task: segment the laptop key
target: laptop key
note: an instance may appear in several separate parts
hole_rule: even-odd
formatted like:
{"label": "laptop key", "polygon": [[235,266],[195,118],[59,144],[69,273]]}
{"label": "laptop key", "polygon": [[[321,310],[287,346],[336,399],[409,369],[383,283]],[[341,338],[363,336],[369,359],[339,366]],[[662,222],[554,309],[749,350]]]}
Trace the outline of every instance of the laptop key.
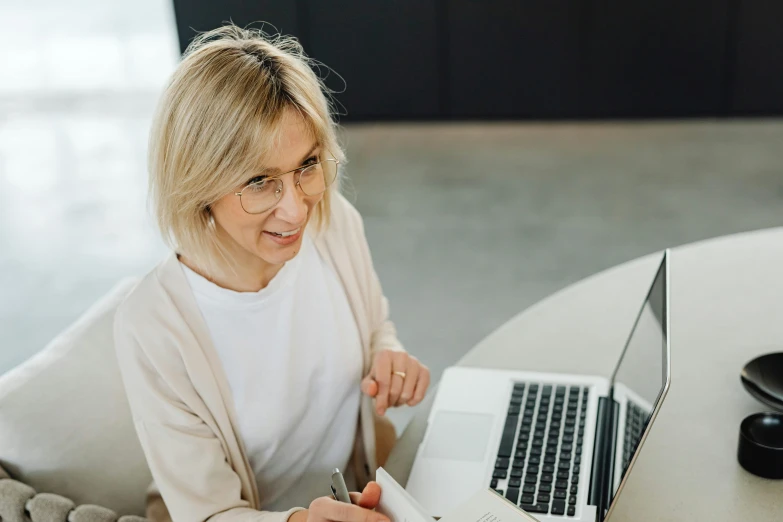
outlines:
{"label": "laptop key", "polygon": [[540,464],[541,460],[539,456],[532,456],[528,459],[528,463],[531,465],[535,465]]}
{"label": "laptop key", "polygon": [[545,464],[542,469],[544,473],[546,473],[551,474],[555,472],[555,467],[551,464]]}
{"label": "laptop key", "polygon": [[569,498],[569,504],[571,505],[575,505],[577,500],[577,498],[575,495],[571,495]]}
{"label": "laptop key", "polygon": [[537,465],[530,465],[527,469],[527,473],[530,474],[534,474],[538,475],[539,473],[539,466]]}
{"label": "laptop key", "polygon": [[514,439],[516,424],[514,423],[512,424],[507,421],[502,435],[500,447],[498,453],[498,458],[506,458],[511,457],[511,453],[514,443]]}
{"label": "laptop key", "polygon": [[513,488],[517,488],[521,487],[521,479],[517,478],[510,478],[508,482],[508,486]]}
{"label": "laptop key", "polygon": [[568,509],[567,514],[572,517],[575,516],[575,506],[570,506]]}
{"label": "laptop key", "polygon": [[513,503],[516,504],[519,497],[519,489],[510,487],[506,492],[506,498]]}
{"label": "laptop key", "polygon": [[521,458],[515,458],[512,464],[513,469],[514,468],[523,468],[524,466],[524,458],[520,457]]}
{"label": "laptop key", "polygon": [[522,489],[523,493],[527,494],[531,494],[535,493],[537,487],[533,484],[525,484]]}
{"label": "laptop key", "polygon": [[568,482],[565,480],[557,480],[555,484],[555,489],[558,490],[566,490],[568,487]]}
{"label": "laptop key", "polygon": [[495,489],[495,490],[498,494],[502,496],[504,495],[504,491],[500,489]]}
{"label": "laptop key", "polygon": [[544,463],[547,464],[554,464],[556,461],[556,459],[554,455],[546,455],[544,459]]}
{"label": "laptop key", "polygon": [[554,499],[565,500],[567,496],[566,492],[562,490],[555,490],[553,494]]}
{"label": "laptop key", "polygon": [[541,504],[549,504],[551,500],[550,496],[548,494],[544,495],[538,495],[536,499],[536,503]]}
{"label": "laptop key", "polygon": [[491,480],[490,487],[494,489],[498,488],[497,487],[498,481],[498,479],[494,478]]}
{"label": "laptop key", "polygon": [[502,469],[496,469],[493,474],[493,478],[501,479],[505,479],[507,476],[507,471]]}
{"label": "laptop key", "polygon": [[525,476],[525,483],[528,484],[536,484],[538,481],[538,476],[535,474],[529,474]]}
{"label": "laptop key", "polygon": [[536,447],[531,449],[531,456],[541,456],[542,452],[541,448],[540,447]]}
{"label": "laptop key", "polygon": [[579,482],[579,477],[578,473],[574,473],[572,477],[571,482],[572,484],[577,485]]}
{"label": "laptop key", "polygon": [[544,504],[522,504],[520,507],[525,511],[531,513],[548,513],[549,509],[549,506]]}
{"label": "laptop key", "polygon": [[497,458],[495,468],[498,468],[507,469],[509,465],[509,458]]}
{"label": "laptop key", "polygon": [[557,515],[564,515],[566,507],[565,506],[565,501],[563,500],[554,500],[552,503],[552,514]]}
{"label": "laptop key", "polygon": [[[557,479],[564,480],[568,480],[569,476],[569,472],[567,471],[558,471],[557,474]],[[513,477],[513,473],[512,471],[512,475]]]}
{"label": "laptop key", "polygon": [[550,474],[544,474],[546,475],[542,475],[541,480],[542,483],[551,483],[553,480],[553,476]]}
{"label": "laptop key", "polygon": [[521,478],[523,475],[522,469],[516,468],[512,468],[512,470],[510,474],[510,477],[515,478]]}
{"label": "laptop key", "polygon": [[535,502],[535,498],[532,494],[528,494],[526,495],[522,495],[521,500],[520,498],[520,503],[525,504],[531,504]]}
{"label": "laptop key", "polygon": [[539,486],[539,493],[547,493],[551,492],[551,484],[548,484],[544,483]]}
{"label": "laptop key", "polygon": [[574,485],[571,486],[570,490],[570,494],[575,495],[578,493],[578,486],[574,484]]}

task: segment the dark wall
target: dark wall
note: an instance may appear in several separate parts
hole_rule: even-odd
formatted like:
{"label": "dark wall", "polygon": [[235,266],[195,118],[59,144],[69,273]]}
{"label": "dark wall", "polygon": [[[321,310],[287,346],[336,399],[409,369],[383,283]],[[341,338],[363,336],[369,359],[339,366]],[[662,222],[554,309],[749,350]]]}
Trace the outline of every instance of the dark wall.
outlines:
{"label": "dark wall", "polygon": [[379,3],[362,0],[229,0],[221,2],[202,0],[174,0],[180,46],[183,51],[196,32],[212,29],[229,20],[241,26],[269,22],[280,32],[298,37],[309,55],[340,73],[346,84],[334,75],[326,79],[327,86],[344,92],[335,95],[346,111],[341,121],[385,119],[632,118],[768,115],[783,114],[783,3],[770,0],[660,0],[653,2],[618,0],[388,0]]}

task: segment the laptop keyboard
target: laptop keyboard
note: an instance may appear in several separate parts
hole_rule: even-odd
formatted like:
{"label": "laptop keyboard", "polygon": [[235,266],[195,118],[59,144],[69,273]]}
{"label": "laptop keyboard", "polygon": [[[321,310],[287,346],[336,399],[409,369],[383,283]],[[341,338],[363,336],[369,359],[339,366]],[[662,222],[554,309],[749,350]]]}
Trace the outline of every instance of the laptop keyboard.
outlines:
{"label": "laptop keyboard", "polygon": [[529,513],[574,516],[579,483],[588,391],[585,387],[518,382],[514,384],[502,437],[490,486]]}
{"label": "laptop keyboard", "polygon": [[630,462],[630,458],[634,453],[639,443],[643,432],[646,426],[648,414],[643,408],[628,400],[626,406],[626,426],[623,447],[623,469],[626,470]]}

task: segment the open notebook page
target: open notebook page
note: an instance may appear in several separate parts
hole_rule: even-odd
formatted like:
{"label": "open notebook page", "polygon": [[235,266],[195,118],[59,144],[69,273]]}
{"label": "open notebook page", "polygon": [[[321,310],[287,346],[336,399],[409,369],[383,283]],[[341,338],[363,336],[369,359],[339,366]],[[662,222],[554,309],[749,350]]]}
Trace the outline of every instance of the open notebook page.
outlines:
{"label": "open notebook page", "polygon": [[[503,497],[487,488],[479,491],[441,519],[440,522],[539,522],[535,518],[518,508]],[[377,510],[387,516],[393,522],[434,522],[434,520],[419,503],[382,468],[377,468],[376,479],[381,488],[381,499]]]}

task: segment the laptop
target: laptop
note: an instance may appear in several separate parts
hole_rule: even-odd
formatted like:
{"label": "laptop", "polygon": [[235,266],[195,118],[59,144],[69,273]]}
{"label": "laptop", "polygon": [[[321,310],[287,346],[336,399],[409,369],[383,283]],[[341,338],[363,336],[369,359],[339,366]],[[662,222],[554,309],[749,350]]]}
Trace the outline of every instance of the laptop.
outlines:
{"label": "laptop", "polygon": [[491,487],[542,522],[603,520],[621,491],[670,386],[669,291],[669,250],[664,254],[615,369],[606,368],[610,377],[452,367],[444,371],[428,420],[428,426],[415,458],[406,489],[434,516],[442,516],[480,488]]}

